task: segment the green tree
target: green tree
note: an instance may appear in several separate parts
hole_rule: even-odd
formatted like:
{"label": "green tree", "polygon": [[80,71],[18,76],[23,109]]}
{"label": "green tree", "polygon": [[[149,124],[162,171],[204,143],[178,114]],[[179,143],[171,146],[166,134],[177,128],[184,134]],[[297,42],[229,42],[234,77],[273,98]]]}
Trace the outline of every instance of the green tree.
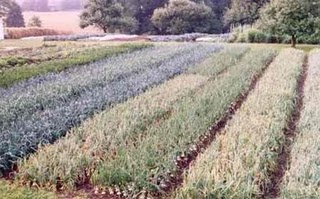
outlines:
{"label": "green tree", "polygon": [[232,24],[242,24],[240,25],[249,24],[253,24],[259,17],[259,11],[265,4],[269,2],[269,0],[232,0],[230,8],[227,9],[224,16],[224,21],[227,26],[229,26]]}
{"label": "green tree", "polygon": [[309,36],[319,33],[319,10],[320,0],[272,0],[261,12],[261,18],[258,23],[260,28],[264,30],[273,34],[283,35],[287,35],[291,36],[291,43],[292,47],[295,47],[297,38],[308,35]]}
{"label": "green tree", "polygon": [[29,27],[41,27],[42,26],[42,22],[38,16],[33,16],[30,20],[28,24]]}
{"label": "green tree", "polygon": [[155,26],[161,34],[178,34],[194,32],[209,32],[211,26],[210,22],[213,13],[210,7],[206,6],[204,3],[196,3],[192,1],[188,0],[170,0],[168,4],[165,7],[156,9],[152,17],[152,21]]}
{"label": "green tree", "polygon": [[135,31],[137,26],[136,20],[132,17],[126,14],[123,5],[115,0],[89,0],[85,6],[83,11],[80,17],[81,21],[80,23],[80,27],[83,28],[93,25],[93,26],[97,27],[105,32],[114,32],[118,31],[127,33],[131,33]]}
{"label": "green tree", "polygon": [[136,19],[138,23],[138,27],[136,33],[140,34],[148,32],[154,32],[154,27],[151,21],[151,18],[155,9],[162,7],[169,1],[167,0],[120,0],[120,1],[125,8],[128,15],[132,16]]}
{"label": "green tree", "polygon": [[6,15],[5,20],[6,26],[9,27],[24,27],[25,25],[24,19],[22,13],[21,8],[15,1],[11,1],[10,5],[9,6],[9,10]]}
{"label": "green tree", "polygon": [[212,9],[213,15],[212,19],[210,20],[212,25],[211,26],[210,33],[221,33],[226,30],[226,26],[224,24],[224,16],[226,9],[230,6],[231,0],[193,0],[194,2],[199,3],[204,3]]}

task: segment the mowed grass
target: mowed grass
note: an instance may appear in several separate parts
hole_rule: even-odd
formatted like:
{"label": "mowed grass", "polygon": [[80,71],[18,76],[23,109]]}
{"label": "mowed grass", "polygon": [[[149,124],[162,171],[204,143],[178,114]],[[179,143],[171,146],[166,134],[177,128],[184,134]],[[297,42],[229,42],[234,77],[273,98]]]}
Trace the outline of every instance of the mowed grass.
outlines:
{"label": "mowed grass", "polygon": [[[65,32],[65,31],[69,32],[78,33],[101,33],[102,31],[93,27],[90,27],[83,29],[80,28],[80,17],[81,11],[61,11],[57,12],[22,12],[25,20],[27,24],[33,16],[38,16],[42,22],[42,27],[56,30]],[[61,17],[63,17],[63,20],[61,20]]]}
{"label": "mowed grass", "polygon": [[277,165],[278,152],[282,146],[285,140],[283,130],[294,108],[297,83],[297,79],[301,71],[305,54],[301,51],[290,49],[284,49],[270,66],[266,73],[258,83],[256,87],[223,131],[216,140],[196,162],[191,168],[185,179],[183,186],[176,194],[176,198],[250,198],[261,197],[262,191],[267,188],[270,182],[270,172],[274,171]]}
{"label": "mowed grass", "polygon": [[320,109],[319,111],[320,91],[320,49],[311,51],[309,58],[309,68],[304,90],[304,106],[302,111],[297,133],[298,135],[292,147],[291,156],[291,162],[289,170],[285,173],[284,181],[282,187],[281,198],[320,198],[320,188],[319,190],[320,176],[319,158],[320,150],[320,138],[319,134],[320,130]]}

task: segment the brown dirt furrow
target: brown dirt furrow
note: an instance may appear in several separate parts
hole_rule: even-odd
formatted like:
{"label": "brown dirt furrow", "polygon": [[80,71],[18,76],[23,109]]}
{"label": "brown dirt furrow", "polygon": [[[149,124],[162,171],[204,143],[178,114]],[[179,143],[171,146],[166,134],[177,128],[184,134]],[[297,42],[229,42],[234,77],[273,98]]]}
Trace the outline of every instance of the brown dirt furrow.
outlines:
{"label": "brown dirt furrow", "polygon": [[285,139],[284,144],[280,149],[278,154],[277,165],[275,171],[271,172],[269,176],[271,180],[268,187],[264,188],[260,191],[264,194],[262,194],[262,198],[271,199],[279,197],[280,191],[280,186],[283,180],[284,175],[290,164],[291,151],[292,147],[297,135],[297,125],[300,119],[301,111],[303,107],[304,91],[304,87],[307,76],[308,68],[308,56],[306,56],[302,67],[302,71],[298,79],[297,89],[296,93],[295,102],[295,106],[290,118],[287,120],[287,124],[284,130]]}
{"label": "brown dirt furrow", "polygon": [[261,73],[256,75],[252,76],[251,81],[249,88],[245,92],[241,93],[233,103],[231,103],[228,109],[222,117],[214,124],[209,128],[208,132],[200,137],[192,146],[189,151],[185,152],[176,158],[176,171],[173,173],[168,173],[168,176],[158,180],[159,187],[164,191],[162,192],[156,192],[150,194],[155,198],[164,198],[168,197],[173,194],[174,191],[182,185],[185,172],[187,172],[190,167],[200,154],[208,148],[215,139],[218,134],[224,129],[227,123],[231,120],[233,116],[247,98],[251,91],[255,89],[256,85],[265,72],[266,70],[273,61],[274,60],[270,60],[266,65]]}

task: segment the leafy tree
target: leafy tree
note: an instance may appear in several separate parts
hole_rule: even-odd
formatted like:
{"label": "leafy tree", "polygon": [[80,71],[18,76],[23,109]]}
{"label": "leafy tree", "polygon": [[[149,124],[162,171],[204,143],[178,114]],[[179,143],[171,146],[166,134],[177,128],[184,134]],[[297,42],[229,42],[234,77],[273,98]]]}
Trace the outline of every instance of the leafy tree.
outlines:
{"label": "leafy tree", "polygon": [[319,34],[319,12],[320,0],[272,0],[261,12],[261,18],[258,23],[260,28],[271,33],[281,35],[291,35],[291,43],[292,47],[295,47],[297,38],[307,35]]}
{"label": "leafy tree", "polygon": [[14,1],[13,0],[10,4],[8,13],[6,15],[5,22],[8,28],[9,27],[24,27],[25,25],[24,19],[22,14],[21,7]]}
{"label": "leafy tree", "polygon": [[41,27],[42,26],[42,22],[38,16],[33,16],[30,20],[28,24],[29,27]]}
{"label": "leafy tree", "polygon": [[240,25],[249,24],[253,24],[259,17],[259,11],[265,4],[269,2],[269,0],[232,0],[230,8],[227,9],[224,16],[224,20],[225,24],[229,26],[232,24],[242,24]]}
{"label": "leafy tree", "polygon": [[231,2],[231,0],[193,0],[194,2],[199,3],[204,3],[212,9],[213,13],[213,18],[210,20],[212,25],[210,31],[210,33],[222,33],[225,29],[226,31],[226,27],[224,24],[224,15],[226,10],[229,6]]}
{"label": "leafy tree", "polygon": [[130,33],[135,31],[137,26],[136,20],[130,16],[126,15],[123,5],[115,0],[90,0],[86,4],[82,13],[80,17],[81,20],[80,25],[81,29],[92,25],[97,27],[105,32],[113,32],[117,31]]}
{"label": "leafy tree", "polygon": [[203,3],[196,3],[189,0],[170,0],[168,4],[164,8],[160,8],[156,9],[152,17],[152,21],[155,26],[159,31],[160,33],[165,34],[178,34],[194,32],[209,32],[210,28],[210,19],[212,19],[212,12],[211,8],[207,6]]}
{"label": "leafy tree", "polygon": [[132,15],[138,22],[138,26],[137,33],[142,34],[140,33],[150,32],[154,32],[154,27],[151,21],[151,18],[153,14],[155,9],[162,7],[169,1],[167,0],[122,0],[121,2],[128,11],[129,12],[128,14]]}

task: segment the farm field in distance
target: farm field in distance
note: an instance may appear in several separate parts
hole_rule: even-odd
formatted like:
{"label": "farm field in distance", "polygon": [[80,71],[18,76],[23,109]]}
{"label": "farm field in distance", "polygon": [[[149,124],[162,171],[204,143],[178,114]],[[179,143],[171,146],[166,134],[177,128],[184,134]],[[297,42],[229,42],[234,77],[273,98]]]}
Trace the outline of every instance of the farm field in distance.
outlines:
{"label": "farm field in distance", "polygon": [[194,199],[235,198],[280,198],[285,199],[298,198],[320,198],[319,182],[320,134],[320,115],[317,104],[320,98],[320,48],[312,45],[299,45],[295,48],[280,44],[237,44],[198,42],[78,42],[33,42],[18,40],[6,40],[0,43],[0,198],[14,199],[97,198],[135,198],[140,199],[159,198]]}
{"label": "farm field in distance", "polygon": [[[79,26],[80,22],[80,18],[79,17],[81,13],[80,9],[79,11],[75,10],[76,11],[67,11],[45,12],[39,12],[31,11],[23,12],[23,15],[26,22],[29,22],[32,17],[34,16],[38,16],[41,20],[43,24],[42,25],[43,28],[56,29],[54,30],[65,32],[71,32],[75,34],[83,33],[100,33],[102,32],[93,27],[89,27],[82,30]],[[63,16],[63,20],[59,17]]]}

